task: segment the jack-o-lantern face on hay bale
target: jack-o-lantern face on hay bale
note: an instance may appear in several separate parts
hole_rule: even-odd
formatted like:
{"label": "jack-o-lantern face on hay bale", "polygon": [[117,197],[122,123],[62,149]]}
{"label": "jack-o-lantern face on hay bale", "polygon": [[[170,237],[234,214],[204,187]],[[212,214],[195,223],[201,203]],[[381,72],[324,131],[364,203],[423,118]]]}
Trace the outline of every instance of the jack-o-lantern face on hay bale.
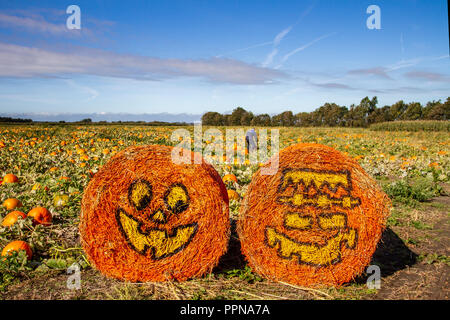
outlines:
{"label": "jack-o-lantern face on hay bale", "polygon": [[366,174],[356,161],[329,147],[315,144],[298,144],[282,150],[279,155],[279,171],[274,175],[261,175],[259,171],[254,175],[241,208],[241,215],[237,225],[243,252],[252,268],[262,275],[273,280],[308,286],[325,285],[339,285],[349,281],[364,271],[369,262],[383,231],[390,204],[389,198],[382,192],[375,181]]}
{"label": "jack-o-lantern face on hay bale", "polygon": [[229,234],[228,199],[226,189],[217,172],[209,164],[174,164],[171,160],[172,147],[162,146],[146,146],[142,147],[131,147],[114,156],[93,178],[86,189],[83,197],[80,230],[83,247],[89,258],[100,271],[109,276],[130,281],[146,281],[183,280],[204,274],[212,269],[226,250]]}

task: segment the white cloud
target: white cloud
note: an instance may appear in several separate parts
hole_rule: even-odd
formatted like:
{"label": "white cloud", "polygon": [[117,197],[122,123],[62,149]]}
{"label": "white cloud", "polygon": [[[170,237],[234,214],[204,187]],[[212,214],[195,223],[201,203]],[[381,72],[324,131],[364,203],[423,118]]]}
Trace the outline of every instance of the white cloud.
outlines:
{"label": "white cloud", "polygon": [[349,71],[348,74],[357,75],[373,75],[381,77],[387,79],[392,79],[387,73],[388,70],[386,68],[382,67],[373,67],[375,68],[358,69]]}
{"label": "white cloud", "polygon": [[26,29],[32,32],[46,33],[54,35],[67,34],[67,35],[80,34],[78,33],[70,32],[66,27],[66,23],[55,24],[48,22],[42,18],[38,16],[30,17],[22,17],[13,15],[9,15],[0,13],[0,24],[1,26],[17,28]]}
{"label": "white cloud", "polygon": [[278,53],[278,49],[274,48],[268,55],[265,60],[262,64],[263,67],[266,67],[272,63],[273,59],[276,55]]}
{"label": "white cloud", "polygon": [[284,56],[283,57],[281,63],[275,68],[277,69],[281,67],[283,63],[284,63],[293,55],[297,53],[302,51],[311,46],[315,43],[320,41],[333,35],[337,33],[336,32],[332,32],[334,33],[327,34],[317,38],[306,44],[293,50]]}
{"label": "white cloud", "polygon": [[89,94],[89,97],[84,101],[88,101],[93,100],[99,96],[99,95],[98,91],[92,88],[82,85],[81,85],[70,79],[65,79],[65,82],[70,86],[73,88],[81,90]]}
{"label": "white cloud", "polygon": [[283,30],[279,33],[276,36],[273,41],[273,44],[275,47],[279,45],[279,44],[287,34],[291,31],[292,27],[292,26],[289,27]]}
{"label": "white cloud", "polygon": [[424,71],[412,71],[405,74],[407,78],[423,80],[426,80],[434,82],[450,82],[450,77],[439,73]]}
{"label": "white cloud", "polygon": [[270,45],[274,42],[272,41],[266,41],[268,42],[264,42],[260,43],[250,46],[243,48],[238,49],[225,53],[214,56],[217,58],[221,58],[221,57],[236,53],[246,51],[255,48]]}
{"label": "white cloud", "polygon": [[83,49],[74,53],[59,52],[4,43],[0,43],[0,77],[61,77],[78,74],[135,79],[140,80],[155,80],[178,77],[200,77],[215,82],[238,84],[265,84],[274,82],[278,79],[288,77],[285,73],[272,69],[260,67],[231,59],[218,58],[194,60],[168,59],[132,55],[118,54],[101,50]]}
{"label": "white cloud", "polygon": [[267,55],[263,63],[262,64],[263,67],[266,67],[271,64],[276,55],[277,55],[278,51],[277,47],[286,35],[291,31],[292,27],[293,26],[291,26],[287,28],[278,33],[275,37],[273,41],[273,48],[271,52]]}

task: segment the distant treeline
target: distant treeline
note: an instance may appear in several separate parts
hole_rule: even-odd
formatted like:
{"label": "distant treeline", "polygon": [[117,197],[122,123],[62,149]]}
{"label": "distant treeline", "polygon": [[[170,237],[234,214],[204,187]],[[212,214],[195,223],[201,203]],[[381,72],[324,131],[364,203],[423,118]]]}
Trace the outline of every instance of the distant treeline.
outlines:
{"label": "distant treeline", "polygon": [[[155,126],[184,126],[193,125],[192,123],[180,122],[174,122],[152,121],[149,122],[145,121],[111,121],[113,122],[101,121],[95,122],[91,120],[93,119],[88,118],[75,122],[68,122],[70,125],[70,123],[75,124],[82,124],[103,125],[108,125],[112,124],[121,125],[134,125]],[[64,121],[59,121],[60,125],[61,124],[67,123]]]}
{"label": "distant treeline", "polygon": [[312,112],[302,112],[295,114],[291,111],[285,111],[272,117],[268,114],[255,115],[241,107],[235,108],[231,114],[221,114],[217,112],[207,112],[202,117],[202,125],[227,126],[287,126],[310,127],[314,126],[343,127],[367,127],[371,124],[385,122],[407,120],[450,120],[450,97],[448,97],[446,102],[434,101],[429,102],[424,106],[417,102],[406,103],[399,101],[391,106],[387,105],[381,108],[377,107],[378,101],[376,96],[371,99],[366,97],[357,105],[352,104],[349,108],[332,103],[326,103]]}
{"label": "distant treeline", "polygon": [[96,122],[89,118],[84,119],[79,121],[71,122],[67,122],[62,120],[57,122],[43,121],[34,121],[31,119],[25,119],[6,117],[0,117],[0,123],[4,123],[11,124],[18,123],[41,124],[49,125],[53,126],[58,125],[111,125],[132,125],[155,126],[188,126],[193,125],[193,123],[179,122],[173,122],[153,121],[149,122],[143,121],[114,121],[110,122],[104,121],[100,121]]}
{"label": "distant treeline", "polygon": [[0,117],[0,122],[5,123],[30,123],[33,121],[30,119],[22,119],[18,118],[4,117]]}

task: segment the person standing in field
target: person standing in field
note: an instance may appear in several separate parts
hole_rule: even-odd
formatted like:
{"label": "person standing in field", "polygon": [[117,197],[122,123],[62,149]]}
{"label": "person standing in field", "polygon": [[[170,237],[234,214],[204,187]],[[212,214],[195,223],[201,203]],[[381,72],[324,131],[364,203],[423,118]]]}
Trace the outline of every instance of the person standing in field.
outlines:
{"label": "person standing in field", "polygon": [[254,149],[256,152],[257,142],[257,136],[256,132],[254,128],[250,128],[246,133],[246,148],[248,153],[252,152]]}

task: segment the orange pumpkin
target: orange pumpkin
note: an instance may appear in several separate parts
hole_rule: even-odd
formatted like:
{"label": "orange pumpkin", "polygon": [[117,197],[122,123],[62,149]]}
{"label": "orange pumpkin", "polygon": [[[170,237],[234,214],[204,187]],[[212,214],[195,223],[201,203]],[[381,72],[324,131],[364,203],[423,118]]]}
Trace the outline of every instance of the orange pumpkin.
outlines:
{"label": "orange pumpkin", "polygon": [[2,256],[4,256],[11,255],[13,251],[18,251],[22,250],[26,251],[27,256],[30,261],[32,257],[32,251],[30,247],[27,242],[21,241],[12,241],[14,242],[10,242],[7,246],[6,245],[2,251]]}
{"label": "orange pumpkin", "polygon": [[4,201],[3,206],[8,210],[12,210],[18,207],[22,207],[22,203],[17,199],[13,198],[11,198]]}
{"label": "orange pumpkin", "polygon": [[11,212],[3,218],[1,225],[4,227],[9,227],[16,223],[20,216],[23,219],[27,218],[26,217],[25,213],[18,211],[14,211],[12,212]]}
{"label": "orange pumpkin", "polygon": [[18,177],[13,174],[6,174],[3,179],[2,184],[11,183],[17,183],[19,181]]}
{"label": "orange pumpkin", "polygon": [[34,208],[28,212],[28,217],[31,217],[33,220],[33,224],[51,225],[52,221],[52,216],[50,212],[45,208],[41,207],[37,207],[35,208]]}
{"label": "orange pumpkin", "polygon": [[231,200],[239,201],[240,200],[240,196],[235,190],[229,189],[228,191],[227,189],[228,197]]}
{"label": "orange pumpkin", "polygon": [[[82,201],[80,232],[83,248],[91,262],[105,275],[130,281],[157,281],[176,280],[180,281],[199,276],[211,271],[227,248],[229,236],[229,218],[228,199],[226,189],[219,175],[212,166],[203,161],[199,164],[175,164],[171,157],[174,147],[155,145],[130,147],[113,156],[94,176],[85,190]],[[193,160],[195,155],[191,153]]]}
{"label": "orange pumpkin", "polygon": [[233,182],[237,182],[237,179],[235,175],[233,174],[227,174],[223,177],[223,181],[224,183]]}

